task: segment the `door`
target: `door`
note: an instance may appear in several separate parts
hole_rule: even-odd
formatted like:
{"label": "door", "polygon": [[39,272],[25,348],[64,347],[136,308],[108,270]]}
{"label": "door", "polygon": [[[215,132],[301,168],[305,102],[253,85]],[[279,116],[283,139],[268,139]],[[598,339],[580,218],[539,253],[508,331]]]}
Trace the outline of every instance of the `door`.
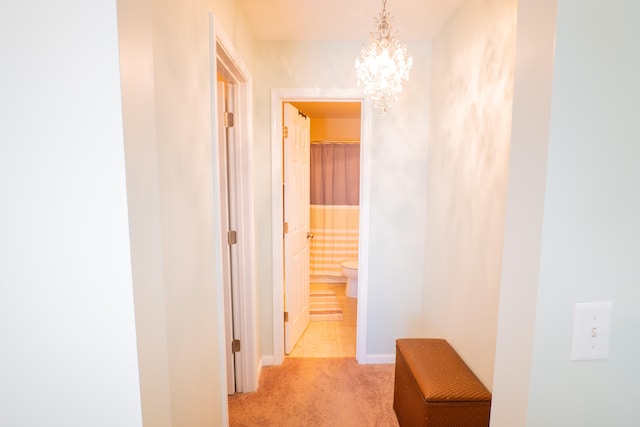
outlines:
{"label": "door", "polygon": [[284,297],[285,317],[285,354],[290,354],[309,322],[309,240],[310,168],[310,120],[290,104],[284,103],[283,119],[284,123],[283,143],[284,163],[284,275],[285,293]]}
{"label": "door", "polygon": [[227,380],[227,388],[228,394],[233,394],[237,391],[243,391],[236,386],[241,383],[241,376],[239,349],[234,343],[237,337],[237,325],[239,325],[239,300],[233,296],[238,294],[237,286],[238,268],[238,251],[235,234],[237,229],[236,200],[237,191],[236,186],[235,154],[233,123],[233,84],[224,81],[224,77],[218,76],[218,131],[218,153],[220,177],[221,220],[222,228],[221,232],[226,244],[222,251],[222,264],[225,316],[225,329]]}

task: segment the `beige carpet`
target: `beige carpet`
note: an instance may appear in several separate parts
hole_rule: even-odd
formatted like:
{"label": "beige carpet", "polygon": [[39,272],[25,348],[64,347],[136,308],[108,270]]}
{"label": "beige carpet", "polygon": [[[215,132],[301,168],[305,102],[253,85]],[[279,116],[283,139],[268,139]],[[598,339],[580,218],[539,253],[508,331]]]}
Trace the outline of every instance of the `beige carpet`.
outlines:
{"label": "beige carpet", "polygon": [[239,393],[229,397],[230,426],[399,426],[392,407],[393,397],[394,365],[360,365],[352,358],[313,359],[309,358],[286,358],[282,366],[264,367],[258,391],[251,393]]}

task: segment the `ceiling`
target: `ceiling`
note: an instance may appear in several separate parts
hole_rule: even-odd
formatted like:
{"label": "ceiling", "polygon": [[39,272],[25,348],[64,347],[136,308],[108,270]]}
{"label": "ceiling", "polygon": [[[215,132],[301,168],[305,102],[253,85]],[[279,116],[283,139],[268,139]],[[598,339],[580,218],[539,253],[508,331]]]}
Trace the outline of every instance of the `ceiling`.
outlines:
{"label": "ceiling", "polygon": [[[382,0],[238,0],[245,13],[246,18],[255,38],[260,41],[285,41],[289,42],[332,41],[367,42],[369,33],[374,30],[374,17],[378,16],[382,9]],[[387,11],[393,16],[392,24],[402,42],[413,40],[431,40],[463,0],[387,0]],[[360,103],[350,103],[307,102],[293,104],[311,118],[360,118]]]}
{"label": "ceiling", "polygon": [[[370,31],[374,30],[374,17],[378,15],[382,9],[382,0],[239,0],[255,38],[261,41],[355,41],[366,42]],[[400,41],[431,39],[439,30],[463,0],[387,0],[387,10],[393,18],[392,26],[399,32]]]}

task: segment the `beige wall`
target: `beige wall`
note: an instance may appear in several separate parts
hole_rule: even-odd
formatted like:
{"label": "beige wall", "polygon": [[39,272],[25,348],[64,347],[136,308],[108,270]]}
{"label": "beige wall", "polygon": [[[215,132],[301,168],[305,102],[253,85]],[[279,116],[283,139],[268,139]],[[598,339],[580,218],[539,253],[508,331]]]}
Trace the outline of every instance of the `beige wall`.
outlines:
{"label": "beige wall", "polygon": [[4,4],[0,19],[0,48],[3,64],[0,70],[0,340],[0,425],[28,427],[47,426],[81,427],[142,426],[133,303],[118,57],[116,2],[36,1]]}
{"label": "beige wall", "polygon": [[[640,5],[631,2],[563,1],[519,0],[518,43],[506,232],[492,419],[492,426],[626,426],[637,424],[637,403],[640,399],[636,351],[640,348],[640,336],[635,332],[640,321],[638,306],[640,273],[638,261],[640,200],[637,185],[640,175],[637,121],[640,61],[635,53],[640,47],[635,18],[640,12]],[[609,357],[598,361],[570,361],[574,303],[601,300],[614,302]]]}
{"label": "beige wall", "polygon": [[431,129],[429,147],[426,229],[426,254],[424,263],[423,330],[425,335],[446,338],[486,386],[492,388],[499,294],[511,116],[515,42],[515,0],[469,0],[460,7],[434,40],[432,63]]}
{"label": "beige wall", "polygon": [[226,421],[226,411],[222,304],[218,272],[214,268],[217,256],[215,219],[217,207],[214,200],[212,159],[209,14],[213,12],[216,20],[249,66],[252,61],[251,39],[235,1],[218,2],[134,0],[118,2],[127,177],[135,301],[144,425],[161,426],[223,425]]}
{"label": "beige wall", "polygon": [[[640,3],[619,0],[604,4],[595,0],[558,2],[550,127],[538,289],[527,425],[534,426],[630,426],[638,423],[637,411],[640,400],[638,353],[640,349],[640,205],[640,144],[638,123],[640,90],[640,42],[636,17],[640,15]],[[574,303],[601,300],[613,301],[613,316],[608,359],[599,361],[570,361]]]}
{"label": "beige wall", "polygon": [[505,427],[527,425],[526,419],[531,375],[531,359],[534,346],[534,335],[545,189],[547,156],[555,32],[556,0],[518,0],[518,6],[515,79],[509,166],[509,175],[501,283],[498,332],[496,350],[491,421],[492,426]]}
{"label": "beige wall", "polygon": [[[426,161],[428,130],[428,106],[431,45],[427,42],[408,43],[408,51],[415,58],[412,74],[397,105],[384,117],[375,112],[373,120],[372,171],[372,192],[370,224],[368,354],[393,358],[396,337],[417,335],[421,330],[422,301],[420,297],[422,277],[426,182]],[[272,88],[357,88],[354,66],[355,59],[360,53],[361,43],[311,42],[307,43],[260,43],[257,50],[256,69],[261,71],[254,78],[255,159],[270,159],[271,136],[270,92]],[[271,216],[263,213],[257,217],[257,248],[260,295],[260,320],[263,355],[273,354],[273,310]],[[271,164],[266,161],[256,161],[256,212],[271,213]]]}
{"label": "beige wall", "polygon": [[333,140],[342,141],[360,141],[361,126],[360,119],[325,118],[312,118],[311,125],[311,141]]}

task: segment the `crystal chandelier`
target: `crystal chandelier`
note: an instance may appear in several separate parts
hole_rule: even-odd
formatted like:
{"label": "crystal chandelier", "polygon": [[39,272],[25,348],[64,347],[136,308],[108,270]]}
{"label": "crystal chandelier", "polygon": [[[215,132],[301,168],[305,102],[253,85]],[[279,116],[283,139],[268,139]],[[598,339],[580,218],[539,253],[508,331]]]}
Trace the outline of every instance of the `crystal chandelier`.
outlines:
{"label": "crystal chandelier", "polygon": [[386,10],[386,0],[383,0],[383,9],[379,16],[375,18],[376,31],[370,33],[369,46],[363,45],[360,57],[356,59],[356,69],[359,86],[362,86],[365,94],[374,104],[378,108],[384,113],[397,101],[398,95],[402,90],[402,80],[408,80],[409,74],[412,64],[412,57],[407,55],[405,45],[399,42],[397,32],[393,30],[391,25],[392,17]]}

